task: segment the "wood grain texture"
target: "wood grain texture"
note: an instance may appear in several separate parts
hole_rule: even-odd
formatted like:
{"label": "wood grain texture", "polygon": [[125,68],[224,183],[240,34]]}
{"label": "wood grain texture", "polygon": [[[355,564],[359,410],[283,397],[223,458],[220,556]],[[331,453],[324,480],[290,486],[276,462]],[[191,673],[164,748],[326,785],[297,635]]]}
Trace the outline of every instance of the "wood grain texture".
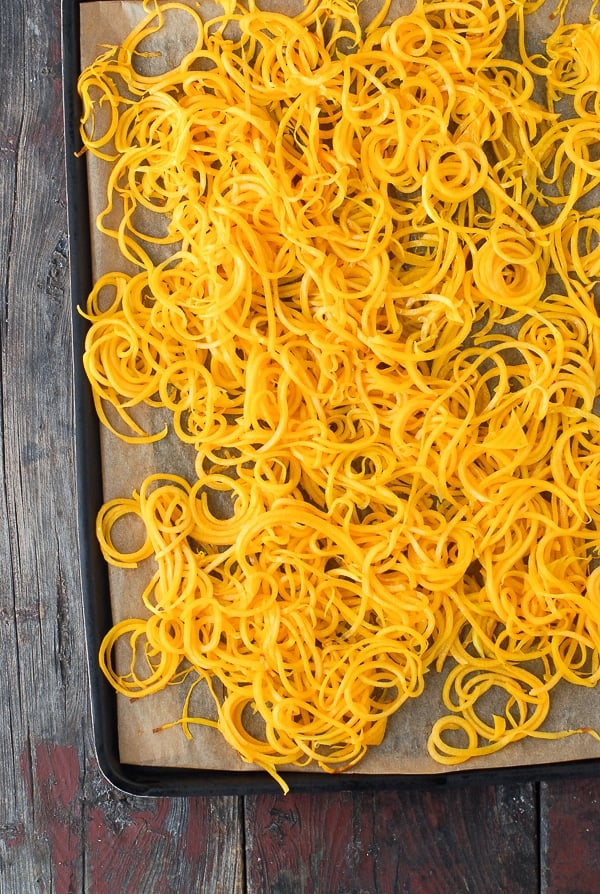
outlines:
{"label": "wood grain texture", "polygon": [[243,890],[241,803],[236,797],[209,800],[139,800],[117,793],[99,774],[91,750],[76,537],[68,254],[61,89],[60,0],[13,0],[0,6],[0,78],[3,85],[0,118],[0,649],[6,681],[0,696],[0,891],[4,894],[39,892],[208,892],[237,894]]}
{"label": "wood grain texture", "polygon": [[537,840],[537,815],[533,785],[517,785],[409,790],[398,792],[348,793],[318,797],[303,795],[280,797],[259,796],[246,799],[246,857],[249,894],[403,894],[454,894],[472,892],[476,894],[538,894]]}
{"label": "wood grain texture", "polygon": [[541,894],[596,894],[600,889],[600,780],[596,777],[558,780],[540,785],[540,862],[542,871],[541,884]]}

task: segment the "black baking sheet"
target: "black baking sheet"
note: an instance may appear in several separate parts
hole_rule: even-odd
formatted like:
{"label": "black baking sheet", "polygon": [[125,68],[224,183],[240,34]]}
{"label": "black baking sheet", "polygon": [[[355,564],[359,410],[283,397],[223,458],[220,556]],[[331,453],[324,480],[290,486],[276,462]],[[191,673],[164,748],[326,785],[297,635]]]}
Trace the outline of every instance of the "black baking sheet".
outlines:
{"label": "black baking sheet", "polygon": [[[74,358],[73,365],[77,479],[77,504],[81,578],[94,744],[100,769],[111,784],[130,794],[152,796],[189,796],[224,794],[241,794],[280,791],[277,784],[266,772],[201,770],[123,764],[119,757],[116,694],[101,672],[97,660],[101,640],[112,624],[107,566],[99,551],[95,535],[95,517],[102,503],[102,478],[99,425],[81,361],[87,324],[76,308],[83,305],[92,286],[92,267],[86,165],[85,158],[75,156],[80,147],[79,130],[80,107],[76,84],[80,68],[79,56],[80,6],[87,0],[62,0],[63,82],[71,290],[71,308]],[[597,773],[600,760],[586,759],[578,761],[486,769],[462,769],[428,775],[379,775],[357,773],[333,775],[325,773],[288,772],[283,774],[292,791],[330,791],[422,786],[438,787],[475,781],[500,783]]]}

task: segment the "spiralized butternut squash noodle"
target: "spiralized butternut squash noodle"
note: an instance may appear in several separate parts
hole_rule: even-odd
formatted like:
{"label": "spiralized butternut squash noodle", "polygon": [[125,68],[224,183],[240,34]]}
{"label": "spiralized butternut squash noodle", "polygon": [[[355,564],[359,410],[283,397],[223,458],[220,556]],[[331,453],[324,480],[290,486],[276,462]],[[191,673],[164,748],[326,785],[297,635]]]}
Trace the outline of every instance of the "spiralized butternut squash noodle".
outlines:
{"label": "spiralized butternut squash noodle", "polygon": [[[110,165],[106,210],[96,220],[132,267],[100,277],[84,310],[90,322],[84,361],[101,421],[123,440],[143,443],[169,435],[188,445],[196,461],[193,481],[159,468],[132,493],[107,503],[98,516],[98,536],[107,561],[127,568],[149,560],[154,571],[136,616],[116,623],[101,645],[100,665],[117,692],[136,699],[176,684],[186,691],[180,724],[188,738],[195,723],[213,725],[244,760],[261,766],[281,782],[281,768],[314,764],[334,773],[352,767],[384,737],[389,716],[427,691],[427,679],[444,672],[443,704],[428,740],[429,755],[444,766],[489,754],[525,737],[555,738],[590,729],[551,730],[544,725],[558,683],[594,688],[600,676],[600,420],[595,413],[600,382],[600,326],[594,292],[600,273],[600,23],[591,9],[589,21],[568,25],[564,8],[557,9],[553,33],[539,53],[528,48],[527,17],[537,4],[522,0],[419,0],[412,11],[391,21],[387,6],[365,27],[352,0],[310,0],[294,17],[262,9],[251,1],[202,16],[192,4],[146,2],[144,19],[120,46],[107,48],[80,76],[83,147]],[[158,37],[173,11],[185,12],[195,43],[172,70],[149,71],[145,42]],[[120,552],[112,528],[131,517],[146,533],[133,552]],[[194,688],[205,684],[215,700],[214,717],[194,713]],[[168,427],[139,424],[140,406],[153,418],[168,410]],[[504,51],[507,33],[513,33],[521,58]],[[118,660],[118,642],[131,660]]]}

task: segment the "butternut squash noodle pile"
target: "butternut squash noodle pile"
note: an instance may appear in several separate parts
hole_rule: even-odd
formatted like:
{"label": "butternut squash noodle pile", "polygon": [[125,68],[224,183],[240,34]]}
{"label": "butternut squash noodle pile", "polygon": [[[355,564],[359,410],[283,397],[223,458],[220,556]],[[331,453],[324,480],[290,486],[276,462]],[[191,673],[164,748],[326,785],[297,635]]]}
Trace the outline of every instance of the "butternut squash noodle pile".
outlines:
{"label": "butternut squash noodle pile", "polygon": [[[429,737],[428,754],[443,766],[490,754],[526,736],[554,738],[591,729],[546,731],[543,727],[557,683],[594,687],[600,676],[600,420],[596,414],[600,377],[600,327],[594,292],[600,271],[600,24],[592,7],[588,21],[569,25],[560,7],[542,53],[528,49],[527,15],[541,5],[524,0],[418,0],[413,11],[388,22],[388,5],[365,27],[352,0],[309,0],[295,17],[235,2],[201,17],[195,5],[147,2],[145,18],[119,47],[108,47],[80,76],[83,147],[110,166],[106,208],[96,221],[133,269],[102,274],[86,304],[90,324],[84,360],[100,420],[124,441],[147,443],[167,434],[136,422],[139,407],[167,409],[170,433],[194,452],[194,481],[158,468],[133,494],[107,502],[97,520],[98,537],[107,562],[127,567],[153,559],[153,576],[139,600],[140,616],[116,622],[102,644],[100,665],[115,689],[129,698],[145,697],[171,684],[188,687],[180,723],[188,738],[195,723],[215,726],[240,756],[278,778],[282,767],[315,764],[332,773],[350,768],[383,739],[389,717],[424,692],[427,672],[444,673],[443,705]],[[196,42],[174,69],[148,74],[144,47],[176,10],[185,15]],[[114,525],[131,517],[144,523],[144,543],[131,553],[118,548]],[[202,681],[216,702],[213,718],[193,713],[193,691]],[[520,50],[517,62],[505,50],[506,33],[514,33]],[[119,667],[116,643],[126,644],[131,661]]]}

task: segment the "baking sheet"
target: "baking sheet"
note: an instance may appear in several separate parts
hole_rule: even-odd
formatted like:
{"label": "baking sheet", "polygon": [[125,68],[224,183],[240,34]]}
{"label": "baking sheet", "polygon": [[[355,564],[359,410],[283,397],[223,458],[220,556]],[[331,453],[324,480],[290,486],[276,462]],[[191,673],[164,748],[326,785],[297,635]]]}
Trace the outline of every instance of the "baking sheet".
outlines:
{"label": "baking sheet", "polygon": [[[470,769],[498,769],[600,758],[600,744],[589,736],[577,736],[555,742],[523,741],[485,759],[480,758],[454,768],[443,767],[429,758],[426,751],[426,742],[432,723],[444,711],[440,695],[443,679],[432,671],[427,675],[425,695],[409,702],[390,720],[384,743],[371,749],[355,770],[361,774],[439,775]],[[117,696],[119,755],[124,764],[152,767],[195,768],[206,770],[244,771],[252,768],[234,753],[216,730],[195,726],[193,741],[189,742],[178,727],[158,733],[153,732],[156,726],[179,717],[186,687],[174,687],[153,697],[134,701]],[[193,468],[193,454],[168,440],[152,445],[127,445],[103,429],[101,435],[104,498],[129,495],[148,473],[157,470],[187,475]],[[91,61],[104,46],[117,43],[143,15],[141,3],[130,0],[102,0],[81,4],[81,64]],[[600,715],[598,692],[565,685],[554,691],[552,709],[545,728],[559,729],[593,724]],[[148,567],[142,567],[136,572],[110,569],[110,592],[114,619],[139,615],[139,594],[149,573]],[[110,269],[124,269],[122,259],[111,240],[102,236],[91,226],[93,278]],[[104,204],[107,166],[88,156],[90,215],[92,222]],[[547,3],[531,21],[530,50],[553,28],[548,14],[553,7]],[[176,28],[164,49],[167,55],[180,52],[180,42]],[[151,426],[160,428],[160,421],[153,415]],[[208,711],[214,710],[208,695],[205,703]],[[581,19],[586,20],[589,4],[581,4],[585,9]],[[182,22],[181,33],[185,35],[188,22]],[[571,17],[577,17],[577,11],[571,4]]]}

